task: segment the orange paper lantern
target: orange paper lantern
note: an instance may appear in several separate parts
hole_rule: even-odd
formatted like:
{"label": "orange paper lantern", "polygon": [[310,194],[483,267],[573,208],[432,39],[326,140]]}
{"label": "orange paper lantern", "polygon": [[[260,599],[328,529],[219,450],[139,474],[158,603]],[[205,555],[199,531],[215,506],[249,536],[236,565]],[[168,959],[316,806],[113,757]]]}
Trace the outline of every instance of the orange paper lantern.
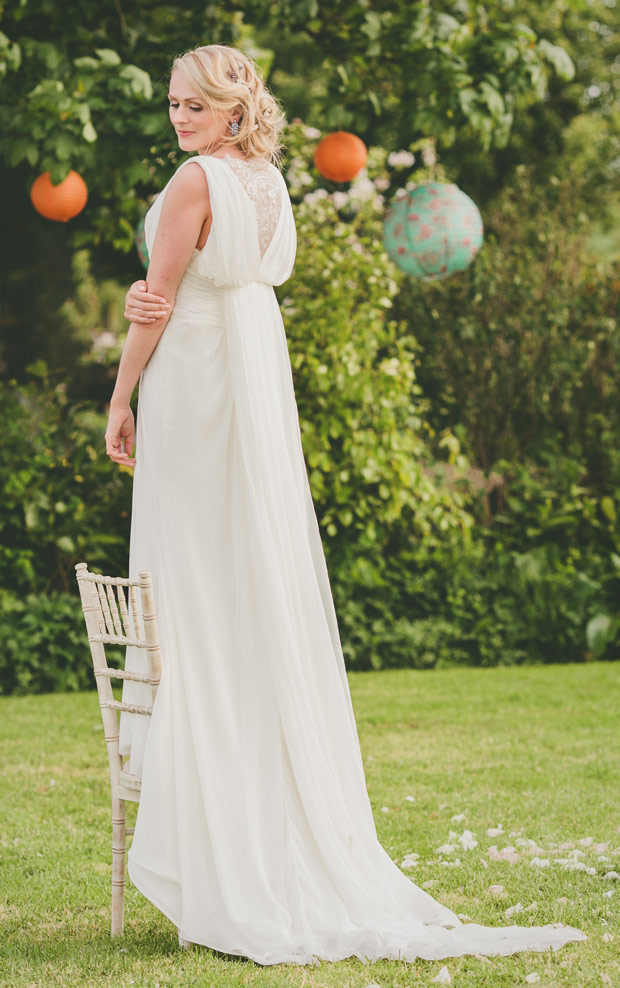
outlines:
{"label": "orange paper lantern", "polygon": [[344,182],[351,181],[365,165],[367,158],[367,148],[363,141],[355,134],[344,131],[336,131],[322,139],[317,146],[314,157],[314,163],[317,169],[325,178],[338,182]]}
{"label": "orange paper lantern", "polygon": [[52,184],[49,171],[43,173],[36,179],[31,188],[30,195],[34,208],[43,216],[52,220],[66,222],[80,212],[87,202],[88,192],[86,184],[80,175],[72,169],[62,182],[57,185]]}

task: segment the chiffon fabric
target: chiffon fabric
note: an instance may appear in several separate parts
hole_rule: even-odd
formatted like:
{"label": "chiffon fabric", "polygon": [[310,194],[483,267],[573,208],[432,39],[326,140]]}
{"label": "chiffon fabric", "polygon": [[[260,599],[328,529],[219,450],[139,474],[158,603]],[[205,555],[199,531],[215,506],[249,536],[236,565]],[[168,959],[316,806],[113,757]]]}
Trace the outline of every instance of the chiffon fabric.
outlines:
{"label": "chiffon fabric", "polygon": [[[209,187],[213,218],[206,246],[195,251],[178,289],[172,316],[140,379],[129,570],[131,578],[148,568],[153,576],[164,669],[151,717],[122,712],[120,750],[130,758],[126,769],[143,778],[135,832],[127,858],[132,883],[178,927],[181,938],[262,964],[311,964],[355,956],[364,961],[434,959],[477,953],[489,955],[544,950],[588,938],[581,930],[559,924],[531,927],[467,924],[406,877],[379,842],[372,814],[327,569],[304,460],[286,336],[274,288],[290,278],[296,253],[296,230],[285,180],[275,165],[202,155],[183,161],[146,216],[145,235],[150,253],[166,191],[182,167],[202,168]],[[149,687],[125,680],[122,699],[149,704]],[[126,667],[146,672],[142,649],[127,648]]]}

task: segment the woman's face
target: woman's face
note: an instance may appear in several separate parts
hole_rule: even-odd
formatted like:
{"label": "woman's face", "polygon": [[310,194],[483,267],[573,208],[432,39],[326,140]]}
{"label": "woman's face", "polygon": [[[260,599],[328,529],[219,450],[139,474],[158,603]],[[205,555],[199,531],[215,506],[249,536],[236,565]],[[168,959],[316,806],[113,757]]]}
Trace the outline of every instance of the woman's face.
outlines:
{"label": "woman's face", "polygon": [[229,130],[229,122],[224,116],[218,115],[208,108],[196,94],[179,69],[174,69],[171,74],[169,90],[169,115],[178,137],[179,147],[184,152],[198,151],[200,153],[210,153],[218,148],[222,139]]}

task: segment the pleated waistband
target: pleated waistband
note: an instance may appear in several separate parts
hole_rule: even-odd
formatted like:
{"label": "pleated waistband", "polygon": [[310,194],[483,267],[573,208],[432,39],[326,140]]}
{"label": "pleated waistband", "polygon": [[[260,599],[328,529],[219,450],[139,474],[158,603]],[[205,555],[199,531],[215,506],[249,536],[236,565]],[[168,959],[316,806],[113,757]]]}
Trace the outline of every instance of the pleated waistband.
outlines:
{"label": "pleated waistband", "polygon": [[217,287],[211,282],[187,269],[177,289],[174,312],[177,316],[198,318],[207,325],[221,326],[224,314],[224,302],[221,288]]}

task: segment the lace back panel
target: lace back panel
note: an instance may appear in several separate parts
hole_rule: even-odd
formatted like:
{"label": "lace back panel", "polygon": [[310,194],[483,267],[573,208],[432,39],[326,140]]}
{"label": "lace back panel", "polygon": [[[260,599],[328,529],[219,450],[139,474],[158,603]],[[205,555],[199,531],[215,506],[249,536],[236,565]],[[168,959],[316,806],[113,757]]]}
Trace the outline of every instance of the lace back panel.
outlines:
{"label": "lace back panel", "polygon": [[275,233],[277,226],[282,203],[281,190],[275,170],[267,161],[262,159],[247,160],[227,156],[225,160],[233,170],[253,203],[257,221],[260,256],[263,257]]}

